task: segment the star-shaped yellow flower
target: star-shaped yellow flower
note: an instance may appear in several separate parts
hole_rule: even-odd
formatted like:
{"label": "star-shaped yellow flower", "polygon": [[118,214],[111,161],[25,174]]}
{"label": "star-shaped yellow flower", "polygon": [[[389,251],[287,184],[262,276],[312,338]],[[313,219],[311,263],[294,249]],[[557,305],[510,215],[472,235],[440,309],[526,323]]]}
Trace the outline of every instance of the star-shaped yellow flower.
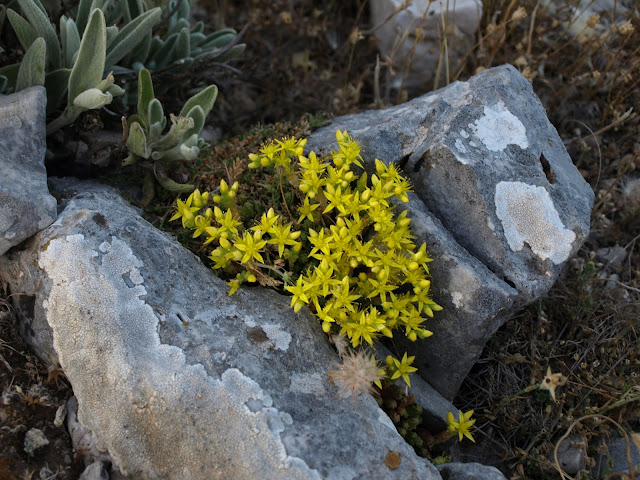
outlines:
{"label": "star-shaped yellow flower", "polygon": [[449,412],[447,414],[448,431],[453,432],[457,432],[459,436],[459,441],[463,440],[463,436],[466,437],[475,443],[474,439],[470,432],[470,428],[472,427],[476,420],[474,419],[470,419],[474,412],[475,411],[471,410],[465,413],[459,410],[459,421],[456,422],[453,413]]}

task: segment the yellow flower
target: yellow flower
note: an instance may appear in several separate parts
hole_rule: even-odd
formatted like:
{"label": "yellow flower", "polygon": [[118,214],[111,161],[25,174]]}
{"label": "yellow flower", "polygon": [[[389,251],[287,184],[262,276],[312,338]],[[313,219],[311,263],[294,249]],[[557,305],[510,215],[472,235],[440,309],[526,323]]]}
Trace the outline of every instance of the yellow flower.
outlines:
{"label": "yellow flower", "polygon": [[391,356],[387,356],[386,361],[387,366],[395,371],[391,376],[391,380],[395,380],[401,376],[409,387],[411,386],[409,378],[409,374],[417,371],[417,368],[410,366],[416,357],[414,356],[407,357],[407,353],[405,352],[401,362]]}
{"label": "yellow flower", "polygon": [[457,432],[459,436],[459,441],[463,440],[463,436],[466,437],[475,443],[474,439],[470,432],[470,429],[474,424],[476,420],[474,419],[470,419],[474,412],[475,411],[471,410],[463,414],[461,410],[459,413],[459,420],[457,423],[453,414],[454,413],[448,412],[447,415],[448,430],[451,432]]}

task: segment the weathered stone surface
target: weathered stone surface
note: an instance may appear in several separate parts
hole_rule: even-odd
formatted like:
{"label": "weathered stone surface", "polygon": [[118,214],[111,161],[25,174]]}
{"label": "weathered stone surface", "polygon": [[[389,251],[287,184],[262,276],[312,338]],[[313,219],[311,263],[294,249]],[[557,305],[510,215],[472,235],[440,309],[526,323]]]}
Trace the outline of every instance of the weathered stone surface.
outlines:
{"label": "weathered stone surface", "polygon": [[[441,53],[441,38],[443,15],[447,24],[447,51],[450,70],[454,70],[457,63],[476,43],[476,34],[482,14],[482,0],[457,0],[453,2],[436,2],[425,0],[413,0],[405,9],[400,8],[406,3],[402,0],[371,0],[372,24],[379,27],[374,30],[383,59],[392,59],[398,73],[395,77],[393,86],[399,89],[408,62],[410,66],[403,83],[405,87],[432,89],[439,61],[445,56]],[[446,68],[444,63],[441,63],[441,76],[444,81]],[[420,37],[417,41],[418,29]]]}
{"label": "weathered stone surface", "polygon": [[438,219],[428,211],[420,199],[412,193],[409,204],[399,204],[398,209],[407,209],[413,234],[422,242],[426,242],[430,254],[435,260],[428,265],[432,276],[432,296],[444,308],[425,324],[435,334],[429,338],[412,342],[402,335],[394,336],[394,343],[400,352],[406,351],[416,357],[413,365],[418,368],[418,373],[439,392],[449,400],[453,399],[464,379],[481,354],[486,341],[512,314],[517,295],[517,291],[494,275],[488,268],[459,245]]}
{"label": "weathered stone surface", "polygon": [[599,454],[596,459],[596,467],[593,473],[594,477],[604,479],[619,476],[624,479],[623,475],[630,475],[629,461],[637,477],[640,472],[640,433],[632,432],[628,434],[629,440],[629,459],[627,456],[627,441],[622,437],[615,435],[598,450],[606,453]]}
{"label": "weathered stone surface", "polygon": [[[571,435],[562,441],[557,452],[558,463],[565,473],[571,475],[575,475],[580,471],[584,470],[586,466],[586,460],[588,441],[584,435],[577,434],[575,435]],[[555,461],[553,453],[548,456],[551,462]]]}
{"label": "weathered stone surface", "polygon": [[79,480],[109,480],[109,475],[105,466],[102,462],[98,461],[90,464],[83,472],[79,478]]}
{"label": "weathered stone surface", "polygon": [[46,181],[46,171],[44,165],[46,127],[45,123],[46,95],[44,87],[31,87],[14,94],[5,96],[0,95],[0,206],[0,255],[53,222],[56,217],[56,201],[48,192]]}
{"label": "weathered stone surface", "polygon": [[577,251],[588,233],[594,194],[572,163],[554,127],[549,123],[544,109],[528,82],[510,65],[487,70],[465,82],[459,82],[396,107],[340,117],[310,136],[306,150],[325,152],[333,148],[336,129],[346,130],[362,144],[364,161],[371,167],[375,158],[400,164],[413,183],[417,194],[409,209],[419,241],[426,241],[435,261],[431,264],[434,298],[445,307],[429,325],[435,336],[408,345],[425,379],[449,399],[453,396],[489,337],[517,309],[531,302],[546,292],[556,280],[566,260]]}
{"label": "weathered stone surface", "polygon": [[486,466],[476,463],[463,463],[451,462],[453,463],[444,464],[437,467],[441,475],[443,480],[506,480],[506,478],[496,467]]}
{"label": "weathered stone surface", "polygon": [[[355,401],[338,398],[336,388],[327,383],[327,372],[337,359],[317,321],[307,313],[293,314],[287,298],[263,289],[243,289],[229,298],[226,285],[173,239],[149,225],[110,188],[67,184],[67,192],[75,188],[87,191],[71,198],[56,222],[33,238],[22,251],[11,251],[0,259],[0,271],[21,303],[27,303],[32,313],[24,331],[44,332],[48,326],[50,334],[30,337],[31,343],[41,342],[40,351],[58,360],[73,387],[79,405],[77,420],[94,438],[84,440],[109,453],[117,469],[131,478],[241,478],[440,479],[437,470],[425,460],[418,458],[370,396],[361,396]],[[393,471],[383,464],[388,451],[397,451],[401,457],[400,467]],[[76,415],[70,405],[68,423]],[[65,182],[57,182],[60,192]]]}

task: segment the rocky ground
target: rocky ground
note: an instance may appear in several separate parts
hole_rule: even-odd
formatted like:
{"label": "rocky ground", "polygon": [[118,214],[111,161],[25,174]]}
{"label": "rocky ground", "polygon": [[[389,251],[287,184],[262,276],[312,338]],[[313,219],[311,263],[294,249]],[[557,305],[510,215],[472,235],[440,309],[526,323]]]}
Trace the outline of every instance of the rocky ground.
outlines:
{"label": "rocky ground", "polygon": [[[628,27],[611,29],[611,13],[603,13],[582,31],[572,33],[562,26],[569,9],[550,14],[533,1],[520,2],[527,14],[518,13],[515,2],[487,0],[476,45],[459,68],[450,71],[450,80],[464,80],[484,68],[511,62],[531,81],[580,172],[596,193],[591,235],[546,297],[524,310],[494,335],[453,403],[463,411],[476,410],[476,447],[462,443],[447,455],[494,464],[514,479],[560,478],[553,459],[554,448],[565,432],[579,435],[586,467],[594,465],[606,442],[618,430],[612,419],[630,433],[640,430],[640,390],[638,378],[640,367],[640,252],[637,243],[640,239],[639,118],[633,108],[639,105],[640,26],[637,0],[625,3],[630,7]],[[248,50],[233,66],[240,72],[216,72],[212,79],[222,92],[210,119],[216,134],[225,138],[241,135],[216,145],[213,153],[222,159],[246,156],[249,143],[285,133],[306,133],[323,120],[320,112],[338,115],[396,103],[425,92],[388,89],[389,95],[376,95],[376,44],[366,2],[271,2],[257,0],[242,2],[203,1],[197,13],[211,25],[248,26],[244,38]],[[0,479],[77,478],[82,471],[81,452],[74,452],[66,428],[55,426],[56,411],[72,393],[62,373],[47,370],[18,338],[9,290],[0,284],[0,422]],[[149,220],[162,228],[175,198],[160,193],[147,210]],[[548,368],[567,376],[568,382],[557,389],[554,403],[546,392],[529,388],[542,382]],[[25,435],[38,428],[50,442],[33,453],[25,452]],[[381,70],[403,67],[385,58]],[[90,130],[94,117],[87,116],[80,129]],[[386,92],[383,73],[380,91]]]}

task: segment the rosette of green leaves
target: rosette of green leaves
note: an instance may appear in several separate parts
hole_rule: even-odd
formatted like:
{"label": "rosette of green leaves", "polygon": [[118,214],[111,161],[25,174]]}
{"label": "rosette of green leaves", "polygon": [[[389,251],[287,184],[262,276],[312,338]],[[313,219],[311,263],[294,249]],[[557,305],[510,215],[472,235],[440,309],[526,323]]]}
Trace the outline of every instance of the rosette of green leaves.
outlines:
{"label": "rosette of green leaves", "polygon": [[188,192],[194,189],[193,185],[179,184],[168,177],[167,170],[174,162],[195,160],[206,143],[199,135],[204,125],[206,117],[214,106],[218,91],[216,85],[211,85],[192,97],[186,102],[178,116],[170,115],[171,125],[168,133],[163,133],[168,123],[162,105],[155,95],[150,72],[143,68],[138,75],[138,95],[137,114],[132,115],[127,121],[128,133],[126,144],[129,154],[122,164],[127,165],[138,164],[152,170],[159,183],[167,190],[179,192]]}

